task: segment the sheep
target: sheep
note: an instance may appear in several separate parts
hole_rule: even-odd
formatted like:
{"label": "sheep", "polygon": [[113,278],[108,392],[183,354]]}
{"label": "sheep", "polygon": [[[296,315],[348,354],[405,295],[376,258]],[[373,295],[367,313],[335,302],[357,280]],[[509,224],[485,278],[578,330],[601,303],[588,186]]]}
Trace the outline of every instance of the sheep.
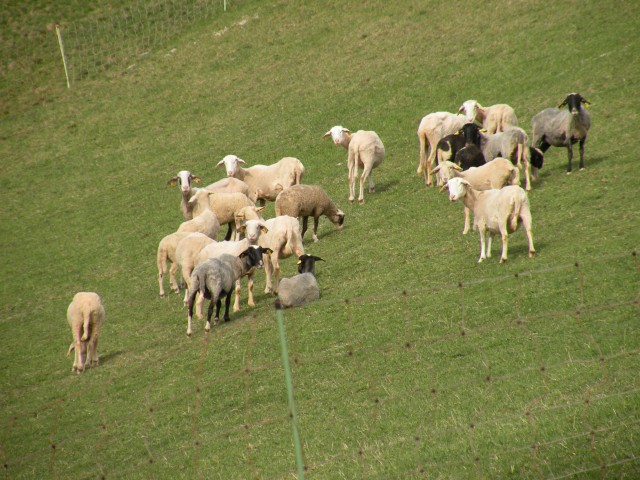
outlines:
{"label": "sheep", "polygon": [[[300,231],[300,226],[297,218],[285,215],[282,215],[265,221],[264,224],[267,228],[268,232],[260,236],[257,243],[264,248],[269,248],[272,252],[270,261],[266,262],[265,268],[266,280],[265,293],[277,293],[279,284],[280,267],[279,263],[279,259],[295,255],[297,259],[305,253],[302,243],[302,237]],[[272,268],[274,272],[274,284],[271,280]]]}
{"label": "sheep", "polygon": [[283,278],[280,283],[279,287],[278,296],[282,306],[286,308],[300,306],[304,304],[318,299],[320,295],[319,287],[315,275],[315,262],[323,259],[319,257],[304,254],[298,261],[298,268],[299,274],[289,278]]}
{"label": "sheep", "polygon": [[169,271],[169,282],[171,290],[178,293],[180,289],[176,280],[176,273],[178,269],[178,265],[176,258],[176,251],[178,243],[190,233],[188,232],[176,232],[167,235],[160,240],[157,251],[157,261],[159,288],[159,296],[164,297],[165,293],[163,281],[164,276],[167,272],[167,259],[172,263],[171,267]]}
{"label": "sheep", "polygon": [[176,233],[188,233],[199,232],[204,234],[215,240],[220,229],[220,223],[217,216],[213,211],[208,202],[201,202],[198,206],[191,220],[187,220],[181,223]]}
{"label": "sheep", "polygon": [[181,170],[176,176],[170,179],[167,183],[168,186],[175,186],[176,184],[180,184],[182,197],[181,200],[181,210],[185,219],[189,220],[193,218],[192,211],[188,204],[189,200],[199,189],[191,187],[191,181],[198,183],[202,180],[200,177],[193,175],[189,170]]}
{"label": "sheep", "polygon": [[239,240],[241,239],[239,234],[241,230],[239,229],[249,220],[264,220],[262,213],[265,207],[246,206],[237,211],[235,215],[235,225],[236,235],[235,240]]}
{"label": "sheep", "polygon": [[[212,258],[216,258],[223,254],[227,254],[238,255],[250,246],[255,246],[261,234],[266,234],[268,231],[262,220],[249,220],[239,227],[239,231],[244,232],[246,236],[243,240],[216,242],[205,246],[198,254],[196,260],[196,265],[204,262]],[[248,306],[255,306],[253,293],[254,287],[253,271],[248,276]],[[240,310],[240,297],[241,285],[238,279],[236,286],[233,310],[235,312]],[[198,311],[201,312],[199,304]]]}
{"label": "sheep", "polygon": [[224,254],[217,258],[210,259],[198,265],[191,274],[187,305],[188,309],[188,317],[187,336],[192,336],[192,325],[193,309],[195,297],[199,293],[202,298],[210,300],[205,327],[205,331],[209,332],[211,328],[211,317],[213,312],[214,302],[216,306],[214,325],[218,325],[221,306],[221,297],[225,296],[225,306],[224,321],[230,320],[229,307],[231,295],[234,284],[243,276],[247,275],[255,268],[263,268],[263,254],[270,253],[258,246],[252,246],[241,252],[239,256]]}
{"label": "sheep", "polygon": [[74,296],[67,310],[67,319],[72,332],[73,340],[69,348],[67,356],[75,349],[75,354],[72,372],[80,373],[84,371],[86,365],[95,366],[99,365],[98,344],[98,340],[101,328],[105,320],[105,310],[100,297],[96,292],[78,292]]}
{"label": "sheep", "polygon": [[194,216],[198,215],[209,207],[215,213],[220,225],[229,225],[225,240],[229,240],[233,235],[235,228],[235,213],[245,206],[254,206],[254,202],[242,193],[238,192],[224,193],[226,192],[210,192],[202,188],[188,201]]}
{"label": "sheep", "polygon": [[271,165],[256,165],[246,168],[241,167],[240,164],[246,164],[245,161],[234,155],[226,155],[216,166],[216,168],[224,165],[226,169],[227,177],[234,177],[243,181],[247,184],[249,189],[248,196],[253,202],[258,202],[257,191],[261,193],[260,205],[264,206],[266,200],[274,201],[279,192],[275,190],[276,185],[280,185],[284,188],[301,183],[304,172],[304,166],[299,159],[292,157],[285,157]]}
{"label": "sheep", "polygon": [[192,272],[197,262],[197,258],[201,250],[206,246],[214,242],[211,238],[201,233],[191,233],[178,242],[175,255],[176,261],[180,268],[183,281],[187,288],[185,292],[184,302],[186,306],[190,277]]}
{"label": "sheep", "polygon": [[234,177],[226,177],[202,188],[211,192],[219,192],[230,193],[237,192],[242,193],[248,196],[249,190],[249,186],[244,182]]}
{"label": "sheep", "polygon": [[349,192],[349,201],[353,204],[355,196],[355,185],[359,167],[363,166],[363,172],[360,178],[360,186],[358,200],[359,204],[364,204],[364,184],[368,177],[369,183],[369,193],[375,192],[375,186],[372,174],[372,170],[378,167],[383,162],[385,154],[385,149],[383,143],[375,131],[369,131],[359,130],[352,134],[349,129],[339,126],[334,126],[322,137],[325,139],[332,137],[334,144],[340,145],[348,150],[348,170]]}
{"label": "sheep", "polygon": [[[452,178],[458,177],[468,181],[472,188],[479,190],[499,189],[506,185],[519,185],[519,169],[509,160],[499,157],[482,166],[470,168],[464,171],[457,165],[447,161],[439,165],[434,171],[434,173],[438,172],[445,182]],[[465,205],[464,212],[465,218],[463,234],[467,234],[469,230],[470,218],[470,210]],[[447,189],[446,185],[441,190]]]}
{"label": "sheep", "polygon": [[531,186],[531,167],[542,168],[543,154],[539,149],[530,146],[528,136],[524,130],[518,127],[510,127],[501,132],[488,136],[487,141],[483,144],[482,149],[485,159],[490,161],[498,157],[509,158],[513,164],[524,170],[525,176],[525,189],[530,192]]}
{"label": "sheep", "polygon": [[518,121],[513,108],[506,104],[498,104],[487,107],[483,107],[475,100],[467,100],[459,107],[459,113],[464,113],[469,122],[479,121],[488,134],[492,134],[503,131],[510,126],[518,126]]}
{"label": "sheep", "polygon": [[[568,158],[567,175],[572,172],[573,144],[579,141],[580,157],[579,169],[584,170],[584,148],[591,122],[590,114],[582,105],[588,108],[591,104],[578,93],[570,93],[557,108],[549,108],[541,111],[532,118],[532,145],[545,153],[550,146],[561,147],[566,147],[568,152]],[[566,105],[568,110],[562,109]]]}
{"label": "sheep", "polygon": [[314,217],[313,236],[314,243],[318,241],[317,232],[320,215],[325,215],[339,229],[343,228],[345,214],[340,210],[320,186],[308,185],[296,185],[283,190],[276,199],[275,204],[275,212],[276,216],[287,215],[294,217],[303,217],[303,223],[301,236],[304,237],[307,227],[309,215]]}
{"label": "sheep", "polygon": [[420,150],[420,159],[417,174],[420,175],[424,172],[426,186],[432,186],[432,171],[436,157],[436,147],[440,139],[448,135],[453,134],[459,130],[467,121],[465,115],[458,115],[447,112],[435,112],[429,114],[422,118],[419,124],[417,132],[419,140]]}
{"label": "sheep", "polygon": [[[535,257],[535,250],[532,235],[532,221],[527,194],[525,190],[518,186],[506,186],[501,189],[493,189],[482,191],[474,190],[468,181],[461,178],[453,178],[447,182],[450,200],[454,201],[461,199],[466,207],[473,210],[474,216],[474,225],[479,231],[481,247],[479,263],[491,256],[491,243],[493,234],[500,233],[502,238],[502,251],[500,263],[507,261],[508,239],[508,234],[516,231],[520,223],[524,225],[529,244],[529,258]],[[489,234],[485,250],[486,233]]]}

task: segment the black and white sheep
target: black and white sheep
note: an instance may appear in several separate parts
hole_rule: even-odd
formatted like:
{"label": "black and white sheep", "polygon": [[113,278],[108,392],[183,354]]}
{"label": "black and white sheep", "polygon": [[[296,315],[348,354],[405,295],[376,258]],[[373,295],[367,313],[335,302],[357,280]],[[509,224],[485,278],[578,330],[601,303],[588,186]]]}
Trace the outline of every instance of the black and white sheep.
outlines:
{"label": "black and white sheep", "polygon": [[[591,124],[590,113],[585,109],[591,104],[578,93],[570,93],[557,108],[548,108],[540,112],[533,117],[531,122],[532,128],[532,145],[544,153],[551,146],[568,148],[568,159],[567,174],[572,172],[573,144],[579,142],[580,156],[579,168],[584,170],[584,147]],[[567,105],[567,110],[562,108]]]}
{"label": "black and white sheep", "polygon": [[276,216],[287,215],[294,217],[302,217],[302,229],[301,234],[302,238],[307,230],[309,216],[313,216],[314,220],[313,233],[313,238],[314,242],[318,242],[317,232],[320,216],[324,215],[335,225],[340,229],[343,227],[345,214],[334,203],[322,187],[314,185],[294,185],[282,191],[275,200],[275,212]]}
{"label": "black and white sheep", "polygon": [[263,253],[269,253],[258,246],[248,248],[238,256],[224,254],[217,258],[210,259],[196,266],[191,275],[187,304],[188,310],[188,320],[187,335],[191,337],[193,310],[196,296],[198,292],[203,298],[210,300],[205,327],[205,331],[209,331],[211,327],[211,319],[215,305],[214,325],[218,325],[222,298],[225,297],[225,305],[224,320],[229,321],[229,307],[232,293],[237,280],[251,272],[255,268],[261,268],[263,264]]}

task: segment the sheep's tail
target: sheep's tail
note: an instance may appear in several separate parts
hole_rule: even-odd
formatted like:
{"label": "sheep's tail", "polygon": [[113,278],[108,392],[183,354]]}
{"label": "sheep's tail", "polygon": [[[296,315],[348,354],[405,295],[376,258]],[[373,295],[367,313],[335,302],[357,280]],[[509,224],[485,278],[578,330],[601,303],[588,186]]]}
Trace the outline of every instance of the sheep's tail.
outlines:
{"label": "sheep's tail", "polygon": [[295,184],[297,185],[302,183],[302,178],[304,174],[304,167],[302,163],[299,163],[299,164],[295,170],[295,174],[294,183]]}
{"label": "sheep's tail", "polygon": [[528,205],[528,199],[525,192],[524,194],[520,189],[517,193],[514,199],[512,213],[509,219],[509,224],[511,232],[517,229],[521,211],[524,205]]}

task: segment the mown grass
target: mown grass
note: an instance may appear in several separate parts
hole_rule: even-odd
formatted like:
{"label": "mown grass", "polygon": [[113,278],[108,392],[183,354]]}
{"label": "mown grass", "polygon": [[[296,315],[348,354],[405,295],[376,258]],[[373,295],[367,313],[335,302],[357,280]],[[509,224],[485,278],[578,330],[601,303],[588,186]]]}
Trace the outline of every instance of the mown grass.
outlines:
{"label": "mown grass", "polygon": [[[252,163],[270,163],[291,154],[306,164],[305,183],[322,184],[347,215],[343,232],[322,221],[319,242],[304,247],[327,261],[318,265],[321,301],[285,314],[308,478],[634,478],[639,473],[638,292],[638,177],[633,144],[638,115],[631,100],[638,87],[640,35],[634,22],[639,12],[636,4],[567,2],[555,6],[553,15],[527,0],[474,6],[459,2],[420,5],[410,2],[239,2],[204,28],[184,32],[123,73],[79,82],[67,93],[59,65],[51,65],[50,98],[1,117],[0,261],[4,280],[0,288],[0,391],[2,408],[0,450],[6,478],[86,477],[123,478],[294,478],[294,458],[272,297],[263,293],[264,279],[258,274],[255,310],[246,307],[206,338],[198,321],[192,339],[185,337],[186,319],[180,296],[158,298],[155,264],[156,243],[180,223],[179,194],[165,182],[184,167],[212,182],[224,175],[212,166],[230,152]],[[478,234],[462,237],[462,208],[424,185],[415,174],[418,157],[415,131],[420,118],[431,111],[454,110],[466,99],[513,105],[525,130],[537,110],[558,104],[569,91],[578,91],[592,102],[593,126],[586,149],[586,170],[565,176],[566,152],[551,149],[531,196],[537,258],[527,259],[524,233],[511,236],[508,264],[477,263]],[[347,203],[346,153],[320,138],[333,124],[378,131],[388,154],[375,176],[377,189],[362,206]],[[65,310],[75,291],[98,290],[107,305],[107,320],[101,341],[102,365],[79,376],[71,376]],[[296,271],[293,260],[282,262],[285,276]],[[459,22],[461,11],[474,21]]]}

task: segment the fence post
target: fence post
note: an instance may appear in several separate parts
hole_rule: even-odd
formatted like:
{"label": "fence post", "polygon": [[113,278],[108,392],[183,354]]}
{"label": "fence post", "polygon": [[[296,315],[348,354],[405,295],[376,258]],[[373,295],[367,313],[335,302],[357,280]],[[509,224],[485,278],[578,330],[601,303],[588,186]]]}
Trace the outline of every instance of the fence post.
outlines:
{"label": "fence post", "polygon": [[56,24],[55,28],[60,52],[61,54],[63,64],[66,78],[67,86],[68,90],[70,87],[70,82],[67,64],[61,32],[60,28],[58,24]]}
{"label": "fence post", "polygon": [[283,319],[282,306],[278,298],[275,302],[276,316],[280,339],[283,362],[285,374],[285,380],[287,388],[289,405],[293,436],[295,453],[298,475],[298,480],[304,480],[304,468],[301,445],[297,425],[297,418],[290,367]]}

